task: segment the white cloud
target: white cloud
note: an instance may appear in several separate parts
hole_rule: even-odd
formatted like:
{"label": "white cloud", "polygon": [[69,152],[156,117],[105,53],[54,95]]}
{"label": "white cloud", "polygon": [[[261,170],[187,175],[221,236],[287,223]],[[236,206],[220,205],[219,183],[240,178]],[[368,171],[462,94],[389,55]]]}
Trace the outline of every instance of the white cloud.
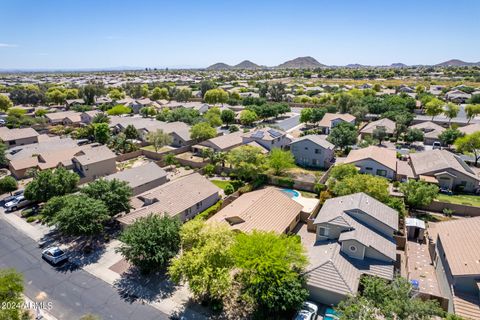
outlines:
{"label": "white cloud", "polygon": [[16,44],[0,43],[0,48],[10,48],[17,47],[17,45]]}

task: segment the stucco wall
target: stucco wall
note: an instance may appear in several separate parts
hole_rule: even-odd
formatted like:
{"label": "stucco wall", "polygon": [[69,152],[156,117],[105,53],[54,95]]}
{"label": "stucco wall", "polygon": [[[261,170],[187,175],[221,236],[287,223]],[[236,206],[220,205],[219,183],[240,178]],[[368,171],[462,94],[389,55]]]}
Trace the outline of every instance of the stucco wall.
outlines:
{"label": "stucco wall", "polygon": [[[334,156],[333,150],[326,149],[316,144],[309,140],[303,140],[291,144],[290,147],[293,154],[295,158],[296,163],[302,166],[308,166],[313,167],[326,168],[331,165],[331,160]],[[319,150],[319,153],[315,153],[315,150]],[[316,160],[316,164],[313,163],[313,160]]]}

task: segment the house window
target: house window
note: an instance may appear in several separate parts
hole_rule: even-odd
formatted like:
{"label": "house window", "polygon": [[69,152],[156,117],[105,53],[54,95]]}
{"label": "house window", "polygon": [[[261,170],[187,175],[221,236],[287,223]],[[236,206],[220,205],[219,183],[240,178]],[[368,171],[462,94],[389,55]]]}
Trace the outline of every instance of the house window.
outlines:
{"label": "house window", "polygon": [[377,169],[376,174],[379,176],[385,177],[387,175],[387,171],[385,170]]}
{"label": "house window", "polygon": [[305,147],[305,150],[308,150],[308,147]]}
{"label": "house window", "polygon": [[367,171],[371,171],[374,169],[370,167],[366,167],[365,170]]}
{"label": "house window", "polygon": [[313,166],[317,165],[318,162],[317,159],[312,159],[312,165],[315,165]]}
{"label": "house window", "polygon": [[322,236],[327,237],[329,233],[329,229],[325,227],[319,227],[319,235]]}
{"label": "house window", "polygon": [[356,252],[357,250],[356,246],[352,245],[349,247],[349,250],[352,252]]}
{"label": "house window", "polygon": [[315,149],[315,154],[320,154],[321,152],[321,150],[319,149]]}
{"label": "house window", "polygon": [[196,204],[196,208],[199,209],[202,207],[202,201],[200,201],[200,202]]}
{"label": "house window", "polygon": [[15,142],[17,141],[13,140],[11,141],[9,141],[9,145],[15,145]]}

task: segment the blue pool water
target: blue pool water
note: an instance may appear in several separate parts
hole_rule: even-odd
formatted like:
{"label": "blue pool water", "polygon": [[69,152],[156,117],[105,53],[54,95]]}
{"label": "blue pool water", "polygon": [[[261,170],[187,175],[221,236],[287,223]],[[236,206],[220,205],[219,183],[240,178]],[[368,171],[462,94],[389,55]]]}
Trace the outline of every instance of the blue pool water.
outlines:
{"label": "blue pool water", "polygon": [[291,198],[298,198],[300,195],[301,194],[297,191],[292,189],[282,189],[281,191],[285,193]]}

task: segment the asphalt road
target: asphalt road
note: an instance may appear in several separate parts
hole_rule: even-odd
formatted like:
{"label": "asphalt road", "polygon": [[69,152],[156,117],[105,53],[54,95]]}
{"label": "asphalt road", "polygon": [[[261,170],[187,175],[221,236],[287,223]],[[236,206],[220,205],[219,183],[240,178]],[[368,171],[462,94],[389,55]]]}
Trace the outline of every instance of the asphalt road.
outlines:
{"label": "asphalt road", "polygon": [[292,108],[292,112],[298,113],[299,114],[294,116],[278,122],[276,125],[278,125],[282,130],[286,131],[300,124],[300,115],[301,109],[299,108]]}
{"label": "asphalt road", "polygon": [[115,288],[81,269],[73,271],[66,271],[53,267],[41,258],[41,251],[36,242],[17,230],[1,218],[0,212],[0,268],[14,268],[25,276],[25,293],[29,298],[34,299],[41,293],[47,293],[43,303],[52,302],[52,309],[48,312],[59,319],[75,320],[88,313],[99,315],[103,319],[113,319],[117,320],[128,319],[170,319],[167,315],[150,306],[135,302],[131,303],[122,299]]}

